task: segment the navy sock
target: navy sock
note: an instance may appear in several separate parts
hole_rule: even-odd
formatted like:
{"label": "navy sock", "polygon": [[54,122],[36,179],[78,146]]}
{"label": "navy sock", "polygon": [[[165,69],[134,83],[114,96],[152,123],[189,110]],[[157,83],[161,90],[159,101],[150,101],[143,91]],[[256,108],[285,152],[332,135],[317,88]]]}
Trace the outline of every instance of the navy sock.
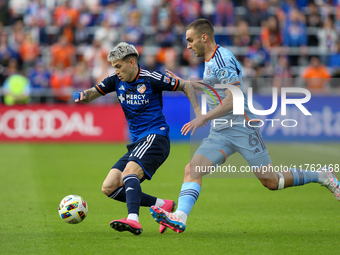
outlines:
{"label": "navy sock", "polygon": [[[108,197],[121,202],[126,202],[126,198],[125,187],[123,186],[118,188],[109,195],[108,196]],[[156,204],[156,202],[157,198],[155,197],[142,192],[142,194],[140,206],[150,207]]]}
{"label": "navy sock", "polygon": [[142,192],[141,191],[140,180],[139,180],[137,175],[135,174],[130,174],[123,177],[124,187],[125,185],[126,200],[128,212],[128,214],[132,214],[133,213],[139,215],[139,209],[141,201]]}

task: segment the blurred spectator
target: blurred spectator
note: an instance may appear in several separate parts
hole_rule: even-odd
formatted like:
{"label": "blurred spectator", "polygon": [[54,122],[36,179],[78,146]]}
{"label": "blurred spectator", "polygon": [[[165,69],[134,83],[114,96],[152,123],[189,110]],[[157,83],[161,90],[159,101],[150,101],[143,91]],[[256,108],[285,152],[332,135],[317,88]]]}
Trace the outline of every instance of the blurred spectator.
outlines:
{"label": "blurred spectator", "polygon": [[250,45],[252,40],[251,36],[249,32],[249,27],[247,22],[242,20],[240,20],[236,28],[234,39],[234,46],[238,46],[239,47],[244,46],[248,46]]}
{"label": "blurred spectator", "polygon": [[329,87],[327,86],[331,76],[329,72],[326,67],[322,64],[318,56],[313,56],[310,61],[310,65],[305,69],[302,75],[305,81],[306,85],[306,87],[310,92],[315,93],[328,93],[329,91]]}
{"label": "blurred spectator", "polygon": [[159,26],[159,29],[156,37],[158,45],[162,47],[171,47],[175,45],[177,40],[177,35],[174,31],[171,22],[172,21],[168,18],[169,19],[164,19],[161,21],[165,23]]}
{"label": "blurred spectator", "polygon": [[330,67],[332,75],[334,75],[336,73],[340,73],[340,41],[338,41],[337,46],[337,51],[331,54],[329,59],[328,66]]}
{"label": "blurred spectator", "polygon": [[338,36],[336,31],[333,26],[333,22],[332,22],[331,18],[327,18],[324,22],[322,29],[319,29],[317,33],[319,44],[319,52],[321,55],[322,61],[325,65],[328,61],[328,53],[332,53],[337,51],[337,42]]}
{"label": "blurred spectator", "polygon": [[57,103],[65,103],[69,102],[69,101],[71,97],[70,97],[73,91],[72,88],[72,76],[70,71],[64,67],[62,63],[57,63],[55,71],[53,71],[50,77],[50,85],[52,89],[54,97],[54,102]]}
{"label": "blurred spectator", "polygon": [[159,5],[159,1],[155,0],[136,0],[136,6],[139,11],[140,11],[141,15],[141,26],[144,27],[148,27],[152,25],[152,15],[157,5]]}
{"label": "blurred spectator", "polygon": [[183,24],[189,24],[195,20],[201,17],[201,5],[198,1],[194,0],[182,0],[184,1],[180,1],[180,4],[179,9],[180,7],[181,20]]}
{"label": "blurred spectator", "polygon": [[101,24],[96,30],[94,36],[94,40],[98,41],[98,42],[108,50],[112,49],[115,44],[116,44],[118,39],[119,39],[119,34],[117,30],[110,27],[109,21],[105,19],[106,20],[103,20]]}
{"label": "blurred spectator", "polygon": [[[309,6],[309,11],[307,15],[306,16],[306,23],[307,27],[318,29],[319,28],[322,26],[322,22],[321,17],[319,13],[319,10],[316,4],[312,2],[310,2],[308,8]],[[308,46],[318,46],[319,44],[318,38],[316,34],[317,33],[310,33],[308,36]]]}
{"label": "blurred spectator", "polygon": [[10,59],[12,58],[19,59],[19,55],[18,52],[13,49],[8,43],[8,38],[6,34],[4,33],[2,34],[0,34],[0,65],[4,66],[5,68],[8,64]]}
{"label": "blurred spectator", "polygon": [[297,4],[296,0],[288,0],[284,1],[281,1],[281,5],[282,9],[286,15],[286,16],[290,16],[291,12],[293,9],[297,9],[298,8],[296,2]]}
{"label": "blurred spectator", "polygon": [[336,7],[335,23],[335,26],[338,33],[340,33],[340,3],[339,1]]}
{"label": "blurred spectator", "polygon": [[177,61],[178,61],[178,53],[176,49],[172,48],[165,48],[160,51],[158,56],[159,60],[161,60],[162,66],[160,67],[160,71],[164,73],[165,73],[165,69],[167,69],[173,72],[179,76],[181,77],[182,72],[181,71]]}
{"label": "blurred spectator", "polygon": [[189,65],[187,69],[187,75],[183,75],[191,79],[203,79],[204,68],[203,59],[195,56],[191,53],[189,58],[188,59]]}
{"label": "blurred spectator", "polygon": [[84,52],[83,58],[86,62],[86,66],[90,69],[92,73],[92,77],[95,77],[97,72],[98,68],[102,67],[101,66],[102,61],[107,59],[106,58],[108,53],[108,51],[105,47],[101,45],[100,41],[96,40],[93,40],[92,45],[89,45]]}
{"label": "blurred spectator", "polygon": [[84,2],[82,2],[81,5],[79,18],[78,23],[79,24],[83,25],[85,27],[94,25],[94,15],[92,14],[90,9],[88,5]]}
{"label": "blurred spectator", "polygon": [[217,44],[224,45],[230,45],[230,36],[225,34],[226,33],[222,30],[226,27],[231,27],[235,25],[235,13],[233,4],[231,0],[218,0],[216,4],[216,11],[214,17],[213,24],[217,33],[215,35],[215,40]]}
{"label": "blurred spectator", "polygon": [[[283,42],[284,46],[291,47],[302,47],[300,53],[305,54],[306,54],[307,37],[305,24],[301,21],[300,12],[296,9],[292,9],[290,14],[290,18],[286,23],[283,32]],[[290,58],[290,64],[293,66],[299,65],[298,64],[300,54],[296,55],[291,55]]]}
{"label": "blurred spectator", "polygon": [[[135,46],[142,46],[144,37],[143,31],[139,25],[139,20],[140,16],[139,12],[134,12],[129,15],[128,24],[125,29],[124,32],[123,37],[123,41],[124,41]],[[163,20],[160,22],[164,22]]]}
{"label": "blurred spectator", "polygon": [[91,36],[88,29],[84,23],[79,22],[76,27],[74,35],[74,43],[78,48],[81,51],[83,51],[86,46],[91,43]]}
{"label": "blurred spectator", "polygon": [[281,31],[280,31],[277,19],[273,16],[270,16],[266,22],[263,22],[263,25],[261,31],[261,40],[264,48],[268,50],[272,47],[280,47],[282,43],[281,35]]}
{"label": "blurred spectator", "polygon": [[202,5],[202,13],[203,17],[207,19],[210,23],[214,24],[214,21],[213,21],[216,10],[215,4],[213,0],[203,0]]}
{"label": "blurred spectator", "polygon": [[273,87],[276,87],[280,90],[281,87],[292,87],[292,75],[289,64],[288,57],[284,55],[280,55],[282,56],[279,56],[277,65],[274,68]]}
{"label": "blurred spectator", "polygon": [[331,70],[331,72],[332,78],[330,82],[330,86],[333,88],[339,88],[338,93],[340,93],[340,42],[338,42],[337,47],[337,51],[330,56],[329,61],[329,67]]}
{"label": "blurred spectator", "polygon": [[248,4],[246,7],[246,12],[243,18],[249,24],[252,26],[260,27],[262,23],[267,17],[267,12],[265,12],[261,11],[257,2],[255,1],[257,0],[248,0]]}
{"label": "blurred spectator", "polygon": [[159,64],[158,65],[156,55],[152,54],[143,54],[142,68],[144,69],[151,70],[156,70],[160,69],[158,68]]}
{"label": "blurred spectator", "polygon": [[40,60],[38,61],[37,61],[34,67],[31,71],[29,77],[32,89],[31,98],[32,103],[45,103],[53,100],[48,100],[48,94],[50,87],[49,83],[50,81],[50,74],[43,62]]}
{"label": "blurred spectator", "polygon": [[80,13],[77,9],[72,7],[71,5],[71,1],[69,0],[64,0],[66,1],[62,1],[61,5],[57,6],[54,10],[54,21],[56,26],[62,27],[66,25],[69,22],[72,27],[75,27],[79,17]]}
{"label": "blurred spectator", "polygon": [[61,27],[60,26],[60,31],[59,31],[58,36],[59,38],[62,34],[66,38],[69,43],[74,44],[74,38],[75,28],[71,23],[71,19],[68,18],[65,25]]}
{"label": "blurred spectator", "polygon": [[46,32],[46,26],[50,25],[51,23],[51,16],[48,9],[47,9],[42,1],[43,0],[32,0],[29,4],[24,16],[24,24],[31,29],[37,28],[37,33],[35,36],[34,40],[41,43],[42,44],[47,44],[48,40]]}
{"label": "blurred spectator", "polygon": [[268,65],[269,65],[270,60],[270,56],[267,50],[262,47],[261,41],[259,38],[255,38],[249,49],[247,57],[252,60],[252,61],[255,66],[259,66],[264,67]]}
{"label": "blurred spectator", "polygon": [[9,0],[9,7],[12,19],[12,20],[21,19],[24,14],[26,9],[27,9],[29,2],[29,0]]}
{"label": "blurred spectator", "polygon": [[305,46],[307,41],[306,34],[306,27],[304,23],[300,20],[300,14],[298,10],[294,8],[291,12],[290,17],[286,22],[283,33],[283,41],[284,45],[292,47]]}
{"label": "blurred spectator", "polygon": [[61,65],[65,68],[69,67],[73,65],[75,61],[75,57],[76,51],[74,46],[68,42],[67,38],[63,35],[61,35],[58,40],[58,42],[52,45],[50,50],[51,56],[51,66],[54,67]]}
{"label": "blurred spectator", "polygon": [[9,63],[8,72],[9,75],[5,81],[3,85],[4,101],[6,105],[23,104],[25,104],[29,102],[30,96],[30,91],[31,89],[29,80],[18,71],[17,62],[15,59],[11,59]]}
{"label": "blurred spectator", "polygon": [[233,26],[235,23],[235,13],[233,4],[231,0],[217,0],[216,7],[216,11],[214,17],[215,15],[214,22],[214,26],[219,26],[223,27],[228,26]]}
{"label": "blurred spectator", "polygon": [[24,39],[26,33],[25,33],[23,21],[21,20],[17,20],[14,24],[12,29],[9,35],[8,40],[9,45],[11,45],[11,49],[12,47],[15,51],[19,51],[20,46],[22,43]]}
{"label": "blurred spectator", "polygon": [[[151,24],[154,28],[157,28],[159,24],[162,24],[162,20],[170,18],[172,24],[175,25],[179,25],[180,22],[178,14],[176,14],[175,9],[174,7],[173,9],[172,2],[169,0],[162,0],[160,5],[154,7],[151,17],[152,17]],[[180,6],[177,8],[180,8],[182,2],[180,2]],[[180,12],[179,15],[181,12],[180,10]]]}
{"label": "blurred spectator", "polygon": [[40,48],[38,43],[34,42],[31,34],[29,33],[28,32],[25,36],[24,40],[20,46],[19,51],[20,56],[23,62],[24,66],[25,69],[33,67],[34,64],[36,60],[39,56],[40,52]]}
{"label": "blurred spectator", "polygon": [[256,71],[255,71],[253,62],[250,58],[246,57],[243,60],[242,70],[243,86],[243,91],[247,92],[247,90],[250,86],[251,87],[253,88],[253,92],[257,92],[257,88],[255,79],[256,77]]}
{"label": "blurred spectator", "polygon": [[93,82],[91,78],[91,74],[88,71],[88,69],[85,62],[81,61],[82,62],[78,62],[73,73],[73,88],[76,90],[84,90],[89,88],[93,86]]}
{"label": "blurred spectator", "polygon": [[8,0],[0,0],[0,23],[5,26],[8,26],[10,22],[11,18],[10,20],[9,2]]}
{"label": "blurred spectator", "polygon": [[122,14],[122,12],[116,3],[110,3],[103,11],[98,20],[101,24],[103,21],[107,21],[110,27],[117,27],[121,25],[124,20]]}

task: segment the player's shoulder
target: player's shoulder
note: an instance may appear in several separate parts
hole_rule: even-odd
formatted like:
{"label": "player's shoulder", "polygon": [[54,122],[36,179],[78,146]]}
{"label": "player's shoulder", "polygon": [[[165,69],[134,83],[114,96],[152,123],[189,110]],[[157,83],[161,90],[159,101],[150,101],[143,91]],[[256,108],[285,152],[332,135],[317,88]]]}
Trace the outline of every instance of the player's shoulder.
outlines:
{"label": "player's shoulder", "polygon": [[235,57],[230,50],[227,49],[223,47],[219,46],[216,50],[215,55],[215,61],[217,69],[221,69],[232,66],[238,65],[238,62]]}
{"label": "player's shoulder", "polygon": [[152,80],[156,80],[160,81],[162,79],[163,75],[161,72],[157,71],[150,71],[145,69],[141,69],[140,72],[139,76],[140,78],[143,77],[143,78],[149,80],[147,79]]}

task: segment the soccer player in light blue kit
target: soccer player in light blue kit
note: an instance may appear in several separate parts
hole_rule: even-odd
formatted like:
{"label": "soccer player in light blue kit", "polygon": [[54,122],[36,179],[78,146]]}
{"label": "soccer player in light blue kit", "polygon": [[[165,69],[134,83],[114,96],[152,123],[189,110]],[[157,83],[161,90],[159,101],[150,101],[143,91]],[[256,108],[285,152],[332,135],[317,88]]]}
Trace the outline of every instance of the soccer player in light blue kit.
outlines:
{"label": "soccer player in light blue kit", "polygon": [[[205,57],[205,66],[203,83],[196,82],[192,85],[196,88],[203,88],[214,96],[215,101],[220,101],[215,92],[216,91],[222,102],[216,106],[213,99],[207,95],[209,110],[206,115],[201,115],[183,126],[182,134],[194,133],[197,128],[214,119],[224,119],[223,124],[212,125],[209,136],[203,140],[190,162],[185,168],[184,181],[179,195],[177,211],[170,213],[157,206],[150,207],[151,216],[159,223],[179,233],[183,232],[186,228],[186,222],[192,208],[201,192],[202,178],[206,173],[195,171],[195,166],[203,167],[220,165],[226,161],[229,156],[236,152],[240,153],[248,162],[256,176],[268,190],[278,190],[293,186],[298,186],[310,183],[319,183],[329,189],[340,202],[340,183],[332,171],[326,167],[316,171],[311,171],[296,169],[290,169],[277,173],[272,170],[272,163],[266,147],[262,139],[259,127],[256,127],[257,117],[249,111],[246,99],[244,107],[245,115],[233,115],[233,95],[229,89],[216,88],[215,84],[228,84],[243,88],[241,67],[232,53],[228,50],[216,44],[214,38],[214,29],[210,22],[204,19],[198,19],[188,26],[186,32],[187,48],[192,50],[198,57]],[[168,75],[176,79],[181,79],[170,71],[166,70]]]}

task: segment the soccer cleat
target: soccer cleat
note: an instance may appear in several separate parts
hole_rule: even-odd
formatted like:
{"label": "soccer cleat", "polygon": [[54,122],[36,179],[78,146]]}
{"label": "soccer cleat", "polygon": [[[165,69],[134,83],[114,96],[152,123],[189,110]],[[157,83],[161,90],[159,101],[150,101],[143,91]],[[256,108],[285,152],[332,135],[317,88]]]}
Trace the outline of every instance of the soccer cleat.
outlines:
{"label": "soccer cleat", "polygon": [[115,220],[110,223],[110,226],[114,229],[120,232],[127,231],[131,232],[132,233],[135,235],[140,235],[143,231],[142,226],[136,221],[124,218],[120,220]]}
{"label": "soccer cleat", "polygon": [[[163,208],[162,209],[168,212],[174,212],[174,211],[176,207],[176,203],[174,201],[170,200],[164,200],[165,204],[161,207],[159,208]],[[161,234],[165,232],[167,227],[163,225],[160,224],[159,229],[159,233]]]}
{"label": "soccer cleat", "polygon": [[335,175],[332,169],[330,168],[325,167],[321,169],[326,172],[327,178],[323,184],[320,185],[327,187],[333,194],[338,201],[340,201],[340,182]]}
{"label": "soccer cleat", "polygon": [[164,226],[168,227],[174,231],[178,233],[182,233],[185,230],[186,226],[182,220],[174,213],[167,212],[161,208],[160,208],[156,206],[152,206],[151,208],[150,206],[150,212],[155,221]]}

